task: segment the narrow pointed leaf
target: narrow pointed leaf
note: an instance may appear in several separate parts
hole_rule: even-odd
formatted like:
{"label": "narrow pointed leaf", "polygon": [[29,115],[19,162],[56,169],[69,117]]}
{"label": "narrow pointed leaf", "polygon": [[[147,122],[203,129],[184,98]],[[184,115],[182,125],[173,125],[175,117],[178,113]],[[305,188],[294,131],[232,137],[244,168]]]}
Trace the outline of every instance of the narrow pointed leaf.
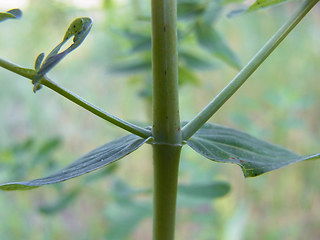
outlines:
{"label": "narrow pointed leaf", "polygon": [[0,185],[0,190],[25,190],[35,188],[43,185],[56,183],[64,181],[69,179],[74,178],[87,173],[105,166],[120,159],[129,154],[137,149],[147,141],[150,139],[143,139],[135,135],[131,134],[106,144],[90,152],[77,160],[71,164],[67,167],[61,170],[54,174],[47,177],[41,178],[26,182],[16,182],[4,184]]}
{"label": "narrow pointed leaf", "polygon": [[12,9],[6,12],[0,12],[0,22],[2,22],[3,21],[12,18],[10,19],[19,18],[22,16],[22,11],[19,9]]}
{"label": "narrow pointed leaf", "polygon": [[191,196],[189,197],[203,198],[210,199],[222,197],[229,193],[230,189],[230,185],[226,182],[220,182],[216,181],[218,182],[214,182],[202,184],[195,184],[189,185],[183,184],[179,184],[178,189],[178,193],[184,195]]}
{"label": "narrow pointed leaf", "polygon": [[247,10],[247,12],[255,11],[256,10],[267,7],[272,6],[277,4],[287,2],[292,1],[294,0],[256,0]]}
{"label": "narrow pointed leaf", "polygon": [[240,68],[240,62],[238,58],[232,50],[223,39],[219,34],[211,25],[207,23],[202,21],[198,21],[196,25],[196,35],[198,43],[205,49],[209,51],[216,57],[233,67],[236,68]]}
{"label": "narrow pointed leaf", "polygon": [[187,68],[180,66],[179,65],[178,72],[179,70],[179,75],[178,77],[179,81],[179,85],[190,84],[194,85],[198,85],[200,82],[200,81],[194,73]]}
{"label": "narrow pointed leaf", "polygon": [[245,133],[231,128],[207,123],[192,137],[188,140],[186,142],[190,147],[202,155],[214,161],[228,163],[233,163],[238,165],[242,168],[243,172],[246,177],[253,177],[279,168],[296,162],[320,158],[320,154],[318,154],[307,156],[301,156],[280,146],[260,140]]}
{"label": "narrow pointed leaf", "polygon": [[152,67],[151,61],[147,60],[132,60],[128,61],[124,61],[121,63],[117,63],[110,66],[108,66],[108,70],[112,73],[123,74],[129,74],[147,71],[149,71],[153,68]]}
{"label": "narrow pointed leaf", "polygon": [[238,9],[233,11],[228,14],[228,17],[233,17],[237,16],[241,14],[247,13],[262,9],[263,8],[272,7],[272,6],[287,2],[294,1],[296,0],[256,0],[251,6]]}
{"label": "narrow pointed leaf", "polygon": [[35,62],[34,67],[37,72],[39,69],[40,69],[42,61],[43,61],[45,55],[44,53],[40,53],[36,59]]}

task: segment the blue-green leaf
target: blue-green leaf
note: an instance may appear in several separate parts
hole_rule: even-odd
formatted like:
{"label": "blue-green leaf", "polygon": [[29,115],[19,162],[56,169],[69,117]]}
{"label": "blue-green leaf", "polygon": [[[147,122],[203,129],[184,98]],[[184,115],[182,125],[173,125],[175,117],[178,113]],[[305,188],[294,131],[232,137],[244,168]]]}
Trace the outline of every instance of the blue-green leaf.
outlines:
{"label": "blue-green leaf", "polygon": [[301,156],[280,146],[260,140],[245,133],[231,128],[207,123],[202,128],[197,131],[195,135],[185,142],[193,149],[204,156],[214,161],[228,163],[233,163],[238,165],[242,168],[243,172],[246,177],[253,177],[279,168],[296,162],[320,158],[320,154],[318,154],[307,156]]}
{"label": "blue-green leaf", "polygon": [[129,61],[123,61],[122,63],[118,63],[108,66],[108,70],[112,73],[126,74],[139,73],[137,72],[151,71],[152,67],[151,60],[131,60]]}
{"label": "blue-green leaf", "polygon": [[272,6],[287,2],[294,1],[296,0],[257,0],[250,6],[235,10],[229,13],[228,16],[231,17],[237,16],[244,13],[247,13],[262,9],[263,8],[272,7]]}
{"label": "blue-green leaf", "polygon": [[69,179],[74,178],[87,173],[105,166],[118,160],[129,154],[137,149],[147,141],[150,139],[143,139],[135,135],[131,134],[106,144],[90,152],[77,160],[65,168],[50,176],[29,181],[25,182],[14,182],[0,185],[0,190],[26,190],[38,187],[44,185],[56,183],[64,181]]}
{"label": "blue-green leaf", "polygon": [[271,6],[285,2],[294,1],[292,0],[256,0],[247,10],[247,12],[255,11],[256,10],[267,7]]}
{"label": "blue-green leaf", "polygon": [[210,199],[222,197],[229,193],[230,189],[230,184],[226,182],[219,181],[215,182],[198,184],[188,184],[190,185],[184,184],[179,184],[178,187],[178,193],[184,195],[191,196],[189,197],[203,198]]}
{"label": "blue-green leaf", "polygon": [[178,1],[178,6],[177,10],[178,18],[181,19],[193,19],[200,16],[205,12],[206,8],[206,4],[203,3],[198,1]]}
{"label": "blue-green leaf", "polygon": [[[81,44],[88,34],[92,26],[92,19],[85,17],[77,18],[71,23],[66,32],[64,36],[62,41],[54,48],[44,60],[40,68],[37,64],[40,59],[42,61],[43,56],[38,56],[35,66],[39,69],[32,82],[34,85],[33,91],[36,92],[38,89],[40,84],[40,79],[47,73],[63,59],[67,55],[75,49]],[[73,35],[73,42],[68,48],[61,52],[59,52],[61,48]]]}
{"label": "blue-green leaf", "polygon": [[79,194],[81,190],[79,189],[81,188],[76,188],[65,194],[59,199],[55,202],[51,204],[42,205],[39,207],[39,211],[43,214],[45,214],[49,215],[57,213],[61,211],[70,205]]}
{"label": "blue-green leaf", "polygon": [[19,18],[22,16],[22,11],[19,9],[12,9],[6,12],[0,12],[0,22],[1,22],[8,19],[13,18],[14,20],[14,18],[18,19]]}
{"label": "blue-green leaf", "polygon": [[240,68],[240,62],[238,58],[232,50],[227,44],[216,30],[208,23],[202,21],[198,21],[195,28],[196,30],[196,34],[198,43],[205,49],[209,51],[216,57],[233,67],[236,68]]}
{"label": "blue-green leaf", "polygon": [[208,56],[201,54],[197,52],[193,52],[189,50],[180,50],[179,53],[179,60],[185,64],[188,67],[192,69],[207,70],[211,70],[216,67],[212,60],[208,58]]}
{"label": "blue-green leaf", "polygon": [[194,85],[198,85],[200,82],[200,81],[197,77],[192,71],[185,67],[181,66],[179,66],[178,70],[179,72],[179,76],[178,74],[179,80],[179,85],[190,84]]}

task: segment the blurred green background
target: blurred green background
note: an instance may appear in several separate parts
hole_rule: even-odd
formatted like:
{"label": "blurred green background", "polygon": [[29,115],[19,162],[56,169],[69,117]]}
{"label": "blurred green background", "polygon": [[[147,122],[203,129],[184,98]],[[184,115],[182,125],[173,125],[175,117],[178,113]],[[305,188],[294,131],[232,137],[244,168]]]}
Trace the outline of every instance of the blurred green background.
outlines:
{"label": "blurred green background", "polygon": [[[148,87],[148,74],[142,71],[128,71],[124,74],[114,73],[114,63],[120,63],[132,45],[116,30],[125,26],[142,29],[146,35],[151,34],[147,20],[136,20],[143,13],[149,14],[149,5],[143,1],[73,1],[47,0],[19,1],[1,0],[0,12],[16,7],[20,7],[24,14],[21,20],[12,20],[1,23],[0,52],[1,57],[23,66],[32,68],[36,56],[41,52],[49,52],[61,39],[70,22],[76,17],[89,16],[94,20],[94,26],[84,43],[48,74],[50,78],[110,113],[128,120],[150,124],[150,100],[146,91]],[[248,239],[320,239],[320,181],[319,174],[320,162],[313,161],[296,164],[255,178],[245,180],[238,166],[212,163],[185,147],[183,151],[180,173],[180,183],[201,183],[214,180],[223,180],[231,183],[231,192],[225,197],[213,200],[179,198],[177,217],[177,240]],[[137,151],[113,165],[111,171],[106,169],[54,186],[46,186],[32,191],[14,192],[0,192],[0,239],[12,240],[21,239],[118,239],[151,239],[152,229],[152,220],[150,216],[151,200],[148,189],[152,188],[152,163],[150,146],[146,145]],[[320,10],[318,5],[238,92],[223,107],[210,121],[248,132],[252,135],[284,146],[302,155],[306,155],[319,152],[320,126],[319,76],[320,56]],[[37,178],[63,167],[92,149],[127,133],[92,115],[45,88],[34,95],[30,81],[0,68],[0,182]],[[232,18],[226,18],[227,13],[235,9],[237,5],[228,5],[215,25],[244,65],[293,12],[297,7],[297,2]],[[212,69],[194,71],[192,79],[198,79],[182,85],[180,92],[181,120],[189,120],[217,94],[236,74],[237,70],[216,60]],[[189,41],[183,47],[192,49],[196,43]],[[130,238],[125,235],[132,230]],[[148,53],[142,56],[148,60]]]}

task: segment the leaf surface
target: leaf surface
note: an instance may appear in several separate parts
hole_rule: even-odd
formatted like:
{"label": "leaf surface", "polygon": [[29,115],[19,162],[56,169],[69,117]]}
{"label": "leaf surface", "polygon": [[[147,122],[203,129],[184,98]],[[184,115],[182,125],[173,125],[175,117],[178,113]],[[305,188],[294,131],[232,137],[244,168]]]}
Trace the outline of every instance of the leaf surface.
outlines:
{"label": "leaf surface", "polygon": [[226,63],[235,68],[240,68],[240,62],[238,58],[232,50],[227,44],[217,31],[208,23],[202,21],[198,21],[196,25],[196,34],[197,40],[200,45],[201,46],[208,51],[209,51],[215,56]]}
{"label": "leaf surface", "polygon": [[296,0],[256,0],[253,4],[248,7],[243,8],[239,9],[233,11],[228,14],[229,17],[233,17],[243,14],[251,12],[276,5],[287,2],[294,1]]}
{"label": "leaf surface", "polygon": [[13,19],[17,18],[17,19],[21,17],[22,15],[22,11],[19,9],[12,9],[6,12],[0,12],[0,22],[4,21],[8,19],[12,19],[13,17]]}
{"label": "leaf surface", "polygon": [[200,154],[214,161],[226,163],[231,163],[239,165],[242,169],[245,177],[253,177],[279,168],[296,162],[320,158],[320,154],[318,154],[307,156],[300,156],[295,153],[280,146],[263,141],[240,131],[222,126],[207,123],[186,142],[190,147]]}
{"label": "leaf surface", "polygon": [[293,0],[256,0],[247,10],[247,12],[255,11],[256,10],[267,7],[275,5],[280,3],[292,1]]}
{"label": "leaf surface", "polygon": [[29,181],[25,182],[14,182],[0,185],[0,190],[26,190],[38,187],[43,185],[56,183],[64,181],[69,179],[74,178],[87,173],[105,166],[118,160],[129,154],[137,149],[147,141],[150,139],[143,139],[133,134],[131,134],[106,144],[90,152],[77,160],[65,168],[50,176]]}
{"label": "leaf surface", "polygon": [[230,185],[226,182],[222,182],[216,181],[216,182],[197,184],[179,184],[178,187],[178,193],[184,195],[192,197],[210,199],[222,197],[226,195],[230,190]]}

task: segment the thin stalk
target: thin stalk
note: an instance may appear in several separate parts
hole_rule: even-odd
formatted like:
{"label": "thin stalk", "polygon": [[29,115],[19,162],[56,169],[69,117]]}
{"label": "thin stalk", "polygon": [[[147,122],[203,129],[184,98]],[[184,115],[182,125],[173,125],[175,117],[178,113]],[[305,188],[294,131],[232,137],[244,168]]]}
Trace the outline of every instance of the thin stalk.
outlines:
{"label": "thin stalk", "polygon": [[[109,122],[110,122],[119,127],[143,138],[147,138],[151,136],[151,131],[133,124],[116,117],[102,110],[90,103],[73,93],[63,88],[46,77],[41,79],[41,84],[51,89],[61,95],[92,113]],[[31,69],[23,68],[16,65],[0,58],[0,67],[2,67],[17,74],[32,80],[36,73],[36,71]]]}
{"label": "thin stalk", "polygon": [[153,240],[173,240],[174,238],[178,174],[181,146],[181,136],[179,110],[178,95],[178,65],[177,42],[177,0],[152,0],[152,55],[153,77],[153,132],[154,142],[153,146],[154,178],[154,199]]}
{"label": "thin stalk", "polygon": [[251,75],[262,63],[281,42],[296,26],[311,9],[316,5],[319,0],[307,0],[299,9],[273,36],[259,51],[250,61],[235,77],[210,103],[187,124],[182,128],[183,139],[186,140],[190,138],[199,128],[211,118],[230,97],[234,94]]}

